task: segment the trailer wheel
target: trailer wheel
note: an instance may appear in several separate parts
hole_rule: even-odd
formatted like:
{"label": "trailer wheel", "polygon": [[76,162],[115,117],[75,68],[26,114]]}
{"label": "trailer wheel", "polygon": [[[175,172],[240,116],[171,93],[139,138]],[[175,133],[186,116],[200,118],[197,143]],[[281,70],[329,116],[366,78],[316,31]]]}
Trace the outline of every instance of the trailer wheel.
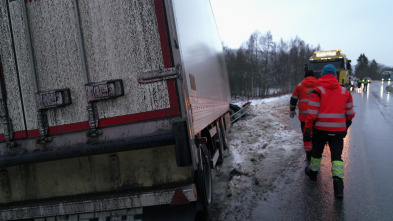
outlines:
{"label": "trailer wheel", "polygon": [[218,121],[216,126],[218,131],[217,130],[217,135],[216,146],[218,148],[219,152],[218,164],[223,164],[224,160],[224,139],[222,131],[221,123]]}
{"label": "trailer wheel", "polygon": [[207,220],[209,216],[212,206],[212,202],[213,196],[212,191],[212,185],[211,162],[211,158],[210,153],[207,148],[205,144],[201,144],[199,150],[199,162],[197,172],[197,181],[198,199],[198,203],[202,211],[197,211],[197,220]]}
{"label": "trailer wheel", "polygon": [[228,146],[228,144],[227,133],[224,121],[224,118],[221,118],[220,122],[219,120],[220,126],[220,127],[222,135],[224,150],[228,149],[229,144]]}
{"label": "trailer wheel", "polygon": [[234,104],[229,104],[230,108],[234,113],[239,111],[239,110],[242,108]]}

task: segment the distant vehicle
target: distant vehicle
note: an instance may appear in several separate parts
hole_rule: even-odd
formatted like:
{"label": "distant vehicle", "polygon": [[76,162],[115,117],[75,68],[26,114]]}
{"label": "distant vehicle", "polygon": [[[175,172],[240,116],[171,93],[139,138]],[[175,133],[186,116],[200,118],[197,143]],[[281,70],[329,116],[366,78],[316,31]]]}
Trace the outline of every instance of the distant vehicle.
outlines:
{"label": "distant vehicle", "polygon": [[369,84],[370,83],[372,82],[372,79],[369,77],[365,77],[364,79],[363,77],[363,82],[367,80]]}
{"label": "distant vehicle", "polygon": [[316,51],[315,50],[314,55],[312,55],[307,63],[306,62],[305,68],[309,70],[313,70],[316,75],[316,78],[320,78],[322,70],[324,66],[328,64],[332,64],[335,66],[337,74],[337,78],[341,86],[345,86],[348,85],[349,79],[349,69],[351,60],[347,59],[346,55],[342,53],[342,49],[337,49],[339,50],[321,51]]}
{"label": "distant vehicle", "polygon": [[393,76],[393,71],[384,71],[382,74],[382,80],[391,80]]}
{"label": "distant vehicle", "polygon": [[348,91],[353,91],[354,89],[354,83],[355,81],[351,78],[350,77],[346,87]]}

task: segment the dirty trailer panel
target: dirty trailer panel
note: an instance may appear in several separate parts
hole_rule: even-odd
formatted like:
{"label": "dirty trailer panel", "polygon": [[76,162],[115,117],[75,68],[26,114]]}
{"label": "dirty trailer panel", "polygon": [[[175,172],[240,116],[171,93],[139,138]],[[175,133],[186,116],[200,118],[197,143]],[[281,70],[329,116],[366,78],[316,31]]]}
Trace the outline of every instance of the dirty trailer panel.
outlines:
{"label": "dirty trailer panel", "polygon": [[[139,156],[139,151],[128,153],[127,150],[146,148],[156,145],[175,144],[170,117],[179,114],[175,84],[174,80],[164,80],[142,85],[138,81],[138,74],[172,66],[170,54],[166,54],[169,50],[168,40],[161,36],[166,34],[162,1],[63,1],[43,0],[41,1],[1,1],[2,18],[2,39],[6,39],[2,45],[1,57],[5,59],[3,100],[7,103],[6,109],[15,134],[26,132],[24,137],[11,137],[1,145],[2,166],[11,166],[4,173],[10,178],[6,184],[11,189],[3,188],[1,192],[0,203],[59,197],[109,191],[124,187],[137,188],[177,182],[189,182],[191,175],[161,180],[154,177],[148,166],[133,168],[141,174],[147,173],[149,177],[133,178],[138,175],[127,175],[127,170],[117,169],[112,165],[96,164],[101,155],[89,156],[93,154],[113,153],[114,155],[103,155],[105,159],[119,159],[119,168],[124,154],[132,158],[124,161],[136,161],[130,155]],[[114,170],[124,176],[118,185],[104,182]],[[179,169],[162,171],[162,176],[171,177],[175,174],[181,174],[184,167]],[[86,136],[91,129],[101,130],[93,136]],[[95,168],[102,173],[94,173],[94,179],[88,176]],[[163,148],[164,154],[174,152],[173,148]],[[42,139],[40,143],[35,142],[44,135],[51,140]],[[25,118],[21,120],[14,120],[17,114]],[[154,118],[160,119],[149,122],[140,122]],[[176,165],[176,159],[168,158],[172,160]],[[31,184],[22,188],[25,183]],[[74,168],[77,164],[81,168]]]}
{"label": "dirty trailer panel", "polygon": [[[104,1],[48,1],[18,1],[2,2],[2,10],[10,15],[2,17],[2,39],[6,39],[2,48],[2,57],[8,58],[4,64],[4,80],[6,101],[14,139],[27,137],[34,138],[49,136],[54,140],[45,144],[45,148],[59,148],[85,144],[89,142],[83,132],[80,136],[69,136],[60,134],[82,130],[96,131],[98,128],[179,114],[175,84],[174,80],[160,81],[148,84],[138,84],[138,74],[149,71],[172,66],[165,25],[160,21],[165,19],[163,13],[155,13],[156,7],[163,7],[161,1],[125,1],[108,3]],[[123,129],[121,133],[111,131],[93,139],[98,142],[116,139],[122,139],[140,135]],[[37,148],[27,141],[21,141],[22,145],[21,152],[37,152]],[[104,129],[91,135],[100,134]],[[13,154],[20,152],[14,149]],[[2,140],[6,140],[3,132],[3,136]],[[172,127],[166,126],[169,131]]]}
{"label": "dirty trailer panel", "polygon": [[201,136],[212,136],[208,140],[223,140],[222,128],[228,129],[227,115],[230,99],[228,81],[224,63],[221,43],[216,28],[209,1],[185,1],[156,0],[138,1],[42,0],[38,1],[9,0],[0,2],[0,59],[2,67],[1,77],[0,116],[0,219],[8,220],[58,216],[109,211],[172,203],[173,197],[180,192],[188,202],[200,201],[195,191],[202,192],[195,179],[195,172],[210,163],[209,159],[202,162],[201,157],[214,154],[217,161],[217,146],[207,146],[202,152],[198,142]]}

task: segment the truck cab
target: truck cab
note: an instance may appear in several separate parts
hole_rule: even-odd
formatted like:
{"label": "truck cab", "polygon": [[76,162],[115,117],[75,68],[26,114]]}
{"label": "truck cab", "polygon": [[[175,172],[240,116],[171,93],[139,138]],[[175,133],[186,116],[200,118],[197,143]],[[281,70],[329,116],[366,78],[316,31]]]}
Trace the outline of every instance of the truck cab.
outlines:
{"label": "truck cab", "polygon": [[306,65],[306,69],[313,70],[316,75],[316,78],[320,78],[322,70],[324,66],[328,64],[332,64],[335,66],[337,74],[337,78],[341,86],[346,86],[349,82],[349,72],[351,69],[351,60],[348,60],[345,54],[344,55],[340,49],[339,50],[321,51],[315,51],[314,54],[310,58]]}

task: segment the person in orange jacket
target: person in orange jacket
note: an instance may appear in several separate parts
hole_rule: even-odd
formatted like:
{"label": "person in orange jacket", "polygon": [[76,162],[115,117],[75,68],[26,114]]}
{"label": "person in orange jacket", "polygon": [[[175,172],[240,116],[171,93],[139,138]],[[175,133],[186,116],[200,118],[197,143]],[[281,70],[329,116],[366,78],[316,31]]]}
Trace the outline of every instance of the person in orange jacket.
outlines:
{"label": "person in orange jacket", "polygon": [[333,175],[333,179],[334,193],[336,198],[343,198],[343,193],[344,185],[343,181],[344,177],[344,167],[342,158],[343,144],[343,140],[347,133],[348,128],[352,124],[352,120],[355,116],[355,112],[353,108],[353,100],[351,95],[345,88],[340,86],[336,76],[335,65],[329,64],[324,66],[320,77],[317,81],[317,87],[311,92],[308,108],[308,114],[305,126],[305,136],[310,137],[312,129],[312,139],[313,147],[311,160],[309,166],[304,170],[311,180],[315,181],[320,167],[325,144],[328,143],[330,148],[332,166],[331,171]]}
{"label": "person in orange jacket", "polygon": [[306,153],[306,158],[308,162],[311,160],[312,141],[307,137],[304,136],[305,130],[304,131],[305,122],[307,118],[308,105],[309,99],[309,95],[315,87],[316,83],[315,73],[311,70],[307,70],[305,74],[305,78],[296,87],[292,94],[290,101],[290,118],[293,118],[296,114],[295,110],[298,103],[299,114],[298,117],[301,123],[301,128],[303,135],[304,149]]}

